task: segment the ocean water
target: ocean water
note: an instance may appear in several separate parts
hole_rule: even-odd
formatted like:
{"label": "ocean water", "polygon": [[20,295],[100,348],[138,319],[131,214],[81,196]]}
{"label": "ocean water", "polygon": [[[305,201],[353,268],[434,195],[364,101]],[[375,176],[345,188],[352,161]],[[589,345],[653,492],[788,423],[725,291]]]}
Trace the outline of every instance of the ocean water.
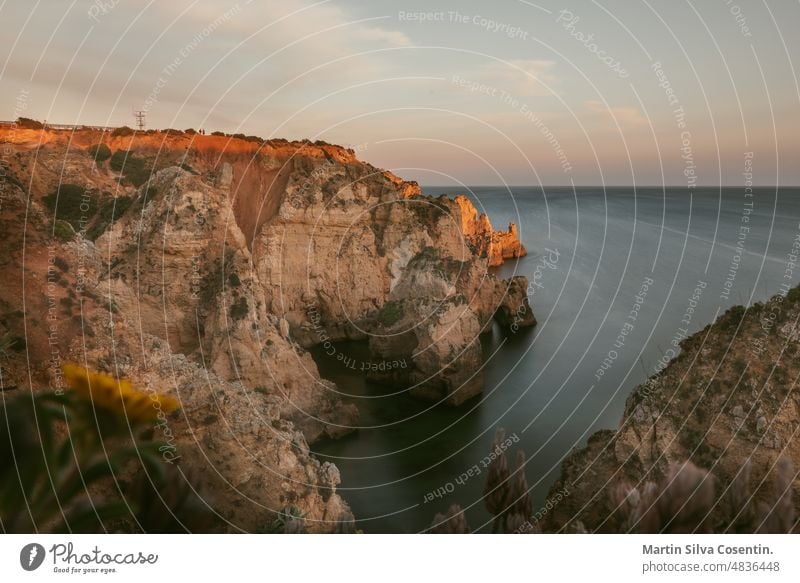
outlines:
{"label": "ocean water", "polygon": [[[704,327],[732,305],[762,301],[800,280],[800,267],[791,266],[794,239],[800,235],[800,188],[757,188],[750,193],[741,188],[686,189],[674,188],[522,188],[478,187],[470,189],[426,187],[425,194],[467,194],[498,228],[515,221],[530,255],[497,269],[498,276],[525,275],[533,282],[532,304],[539,324],[533,329],[506,336],[497,330],[484,339],[486,388],[484,394],[458,408],[436,407],[416,401],[393,389],[366,383],[360,372],[347,369],[318,352],[314,353],[323,375],[339,383],[361,410],[361,428],[355,435],[312,447],[320,459],[334,462],[342,472],[341,494],[348,500],[363,531],[376,533],[417,532],[429,525],[435,514],[455,503],[462,505],[473,530],[489,531],[491,519],[480,500],[486,472],[481,465],[490,448],[496,426],[518,441],[509,449],[512,465],[517,447],[527,454],[526,474],[536,506],[543,504],[563,458],[598,429],[617,427],[629,392],[671,358],[675,341]],[[370,360],[364,343],[350,343],[339,348],[357,360]]]}

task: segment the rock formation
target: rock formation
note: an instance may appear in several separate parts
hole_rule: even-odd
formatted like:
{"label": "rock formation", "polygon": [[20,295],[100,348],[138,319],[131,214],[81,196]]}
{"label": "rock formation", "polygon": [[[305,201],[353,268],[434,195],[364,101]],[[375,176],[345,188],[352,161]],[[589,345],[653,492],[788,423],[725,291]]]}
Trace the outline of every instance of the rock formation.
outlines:
{"label": "rock formation", "polygon": [[33,380],[59,386],[58,361],[73,360],[179,395],[184,407],[169,428],[185,463],[204,468],[232,529],[254,530],[269,520],[269,514],[289,504],[304,509],[311,531],[331,531],[348,508],[335,492],[338,470],[318,463],[309,453],[307,443],[348,433],[357,425],[358,410],[340,399],[336,385],[322,379],[305,348],[334,341],[369,338],[375,357],[373,374],[411,385],[413,393],[455,405],[482,391],[479,334],[487,330],[494,315],[509,330],[511,314],[521,314],[519,326],[533,325],[524,278],[498,281],[488,267],[525,254],[513,225],[507,233],[495,233],[484,215],[479,216],[467,198],[424,197],[416,185],[355,159],[354,152],[328,144],[174,132],[106,133],[94,130],[59,131],[0,128],[0,140],[10,155],[3,158],[0,221],[6,253],[0,261],[8,282],[0,291],[1,333],[25,334],[22,346],[29,358],[13,357],[3,372],[3,387],[30,385],[26,362],[31,362]]}
{"label": "rock formation", "polygon": [[537,323],[529,302],[526,286],[529,284],[526,277],[516,276],[509,280],[497,283],[502,298],[494,317],[502,327],[511,332],[516,332],[523,328],[533,326]]}
{"label": "rock formation", "polygon": [[[715,532],[752,532],[769,529],[770,512],[776,501],[788,496],[788,504],[800,510],[800,487],[795,470],[786,480],[786,467],[800,467],[800,445],[796,437],[800,426],[800,394],[795,383],[800,371],[797,355],[800,350],[800,287],[778,296],[763,304],[733,307],[712,324],[681,342],[681,352],[667,367],[634,390],[627,401],[623,418],[617,431],[599,431],[589,438],[587,446],[572,452],[563,462],[561,477],[551,490],[551,494],[567,488],[571,494],[559,502],[545,519],[543,530],[560,532],[587,529],[591,532],[617,532],[629,530],[625,522],[626,497],[617,495],[620,490],[646,492],[657,484],[670,484],[669,476],[688,461],[702,470],[714,473],[709,484],[713,502],[702,528]],[[774,483],[789,483],[785,492],[775,492]],[[752,501],[749,495],[735,501],[736,492],[753,492]],[[766,507],[768,512],[748,512],[750,507]],[[750,520],[750,514],[766,518]]]}

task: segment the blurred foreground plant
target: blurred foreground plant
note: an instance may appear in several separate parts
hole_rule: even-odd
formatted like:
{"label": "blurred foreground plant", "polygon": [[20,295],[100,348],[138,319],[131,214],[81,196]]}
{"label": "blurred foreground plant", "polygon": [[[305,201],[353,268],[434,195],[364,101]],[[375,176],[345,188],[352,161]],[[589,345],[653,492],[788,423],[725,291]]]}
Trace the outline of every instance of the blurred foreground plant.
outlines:
{"label": "blurred foreground plant", "polygon": [[177,466],[166,463],[158,452],[162,444],[145,438],[160,410],[165,415],[177,410],[179,403],[173,397],[137,391],[128,381],[89,371],[75,365],[64,365],[64,377],[71,390],[62,395],[53,391],[21,394],[10,400],[0,393],[0,526],[3,532],[100,532],[112,529],[165,532],[190,530],[190,526],[207,517],[208,509],[186,485],[186,478]]}

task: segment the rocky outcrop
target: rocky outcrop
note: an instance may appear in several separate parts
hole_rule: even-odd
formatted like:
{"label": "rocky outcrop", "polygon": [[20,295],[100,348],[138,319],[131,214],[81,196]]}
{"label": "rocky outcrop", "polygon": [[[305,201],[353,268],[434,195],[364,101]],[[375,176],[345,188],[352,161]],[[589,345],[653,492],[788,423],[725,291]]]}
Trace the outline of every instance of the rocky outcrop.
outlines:
{"label": "rocky outcrop", "polygon": [[[372,371],[371,378],[408,387],[412,395],[456,406],[482,392],[484,383],[482,368],[483,358],[479,335],[489,330],[493,316],[509,333],[536,324],[526,298],[527,279],[522,276],[503,281],[487,277],[484,265],[471,260],[463,261],[441,256],[435,247],[427,247],[410,260],[402,276],[389,294],[389,300],[372,318],[378,324],[368,340],[377,362],[386,364],[385,370]],[[410,366],[392,366],[399,362]]]}
{"label": "rocky outcrop", "polygon": [[534,326],[537,324],[527,293],[528,281],[524,276],[516,276],[508,280],[497,282],[498,292],[501,298],[494,316],[497,322],[506,330],[512,333],[516,333],[522,328]]}
{"label": "rocky outcrop", "polygon": [[[458,405],[483,391],[482,355],[479,337],[481,330],[480,319],[464,304],[460,304],[457,299],[452,298],[436,302],[410,301],[386,305],[380,316],[392,317],[391,313],[397,309],[401,315],[399,320],[382,328],[380,332],[370,338],[370,345],[379,363],[385,363],[389,370],[385,373],[380,370],[371,372],[371,378],[409,387],[412,395],[452,405]],[[394,366],[397,361],[410,366]]]}
{"label": "rocky outcrop", "polygon": [[479,213],[472,203],[465,196],[457,196],[453,201],[454,206],[453,215],[458,214],[458,218],[462,231],[479,254],[487,256],[490,266],[500,266],[506,260],[525,256],[527,252],[518,237],[517,226],[513,223],[509,223],[507,232],[494,231],[488,217],[485,213]]}
{"label": "rocky outcrop", "polygon": [[[730,520],[743,518],[749,504],[771,507],[777,498],[773,485],[785,459],[800,467],[800,446],[797,439],[800,399],[795,380],[800,372],[797,355],[800,350],[797,333],[800,316],[800,289],[795,288],[785,296],[776,296],[765,304],[732,308],[711,325],[680,343],[681,352],[666,368],[635,389],[627,401],[623,418],[617,431],[602,430],[590,437],[586,447],[572,452],[563,462],[561,477],[551,490],[551,494],[567,488],[571,495],[560,501],[546,519],[543,530],[563,532],[585,527],[590,531],[609,532],[627,531],[624,508],[630,501],[618,495],[619,490],[645,492],[655,484],[669,483],[668,476],[688,461],[704,470],[713,471],[713,502],[704,528],[714,532],[754,532],[764,524],[739,525]],[[794,508],[800,509],[800,485],[795,472],[789,476],[790,487],[785,493],[793,499]],[[739,491],[754,493],[737,502],[730,498]]]}

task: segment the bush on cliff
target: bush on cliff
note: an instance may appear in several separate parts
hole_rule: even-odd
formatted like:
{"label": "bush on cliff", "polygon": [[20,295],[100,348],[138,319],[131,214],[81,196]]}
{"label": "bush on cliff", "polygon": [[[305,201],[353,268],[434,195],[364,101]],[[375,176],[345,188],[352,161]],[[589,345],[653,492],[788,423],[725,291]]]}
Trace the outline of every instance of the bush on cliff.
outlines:
{"label": "bush on cliff", "polygon": [[53,236],[57,239],[64,242],[71,240],[75,236],[75,231],[70,223],[64,220],[58,219],[54,222],[53,231]]}
{"label": "bush on cliff", "polygon": [[125,180],[138,187],[148,181],[151,175],[151,170],[145,160],[135,157],[130,151],[124,150],[118,150],[110,158],[109,166],[113,170],[121,173]]}
{"label": "bush on cliff", "polygon": [[55,218],[68,222],[77,233],[81,228],[81,222],[85,224],[95,214],[97,209],[94,196],[87,195],[86,189],[78,185],[72,184],[61,184],[55,193],[45,196],[42,200],[50,211],[54,213]]}
{"label": "bush on cliff", "polygon": [[89,147],[87,150],[88,154],[97,162],[103,162],[109,159],[112,155],[111,149],[105,144],[98,143]]}
{"label": "bush on cliff", "polygon": [[233,320],[239,320],[244,318],[248,313],[248,307],[246,299],[243,297],[239,297],[239,299],[230,306],[230,315]]}
{"label": "bush on cliff", "polygon": [[388,327],[399,321],[403,316],[402,306],[397,301],[387,301],[377,315],[377,319],[379,323],[386,327]]}
{"label": "bush on cliff", "polygon": [[43,129],[45,125],[36,120],[24,117],[19,117],[17,120],[17,127],[24,129]]}
{"label": "bush on cliff", "polygon": [[6,332],[0,336],[0,359],[9,359],[11,351],[20,352],[26,348],[26,342],[23,337],[19,336],[14,337],[10,332]]}
{"label": "bush on cliff", "polygon": [[115,129],[111,132],[111,136],[116,137],[123,137],[130,136],[135,134],[135,130],[127,126],[122,126]]}
{"label": "bush on cliff", "polygon": [[95,240],[112,224],[121,217],[130,207],[133,201],[133,197],[124,196],[120,196],[106,201],[100,209],[96,219],[92,225],[87,231],[87,237],[91,240]]}

